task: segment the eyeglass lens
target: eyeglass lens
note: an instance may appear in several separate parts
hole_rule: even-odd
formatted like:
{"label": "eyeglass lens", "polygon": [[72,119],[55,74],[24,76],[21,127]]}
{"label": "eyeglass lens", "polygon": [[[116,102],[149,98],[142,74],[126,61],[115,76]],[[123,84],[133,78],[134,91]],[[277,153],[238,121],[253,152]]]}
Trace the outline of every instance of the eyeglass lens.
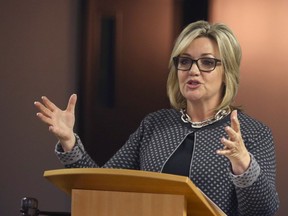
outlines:
{"label": "eyeglass lens", "polygon": [[199,70],[202,71],[211,71],[215,69],[217,62],[217,60],[213,58],[199,58],[198,60],[194,60],[190,58],[186,57],[178,57],[177,65],[177,69],[180,70],[190,70],[194,62],[195,62],[198,67]]}

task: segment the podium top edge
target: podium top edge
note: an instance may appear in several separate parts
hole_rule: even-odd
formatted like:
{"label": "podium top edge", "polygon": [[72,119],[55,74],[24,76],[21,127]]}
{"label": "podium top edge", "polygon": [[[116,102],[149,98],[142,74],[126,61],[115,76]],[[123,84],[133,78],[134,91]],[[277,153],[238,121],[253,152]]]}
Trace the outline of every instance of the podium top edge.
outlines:
{"label": "podium top edge", "polygon": [[161,179],[170,180],[187,183],[192,181],[188,178],[188,177],[170,174],[156,172],[139,170],[124,169],[102,168],[63,168],[65,169],[45,170],[43,176],[46,178],[52,177],[52,176],[71,175],[106,175],[121,176],[125,176],[129,177],[130,176],[139,177],[144,178],[142,177]]}

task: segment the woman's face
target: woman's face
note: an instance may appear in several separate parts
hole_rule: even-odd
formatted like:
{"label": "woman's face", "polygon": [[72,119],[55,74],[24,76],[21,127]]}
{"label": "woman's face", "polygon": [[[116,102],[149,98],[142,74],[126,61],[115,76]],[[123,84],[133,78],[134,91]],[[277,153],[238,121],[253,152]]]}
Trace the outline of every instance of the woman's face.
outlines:
{"label": "woman's face", "polygon": [[[210,72],[201,72],[194,61],[190,70],[186,71],[178,70],[178,78],[180,90],[182,94],[187,100],[187,105],[192,104],[203,104],[207,105],[211,108],[215,108],[216,106],[220,104],[222,98],[223,84],[223,66],[218,62],[216,68]],[[206,37],[200,37],[193,40],[189,46],[180,56],[188,57],[194,60],[196,60],[203,57],[220,59],[220,56],[217,44],[215,41],[210,39]]]}

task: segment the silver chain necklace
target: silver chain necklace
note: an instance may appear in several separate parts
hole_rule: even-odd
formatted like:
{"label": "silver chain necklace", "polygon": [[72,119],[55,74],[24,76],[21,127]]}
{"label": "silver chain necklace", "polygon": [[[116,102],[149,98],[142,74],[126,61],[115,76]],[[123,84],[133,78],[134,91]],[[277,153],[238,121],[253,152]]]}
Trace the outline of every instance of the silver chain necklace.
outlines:
{"label": "silver chain necklace", "polygon": [[232,110],[228,107],[229,108],[219,110],[215,115],[213,115],[215,116],[200,122],[192,122],[192,121],[189,115],[187,114],[185,109],[181,109],[180,111],[182,114],[181,118],[184,123],[190,123],[192,128],[200,128],[211,124],[217,121],[218,121],[228,115],[231,111]]}

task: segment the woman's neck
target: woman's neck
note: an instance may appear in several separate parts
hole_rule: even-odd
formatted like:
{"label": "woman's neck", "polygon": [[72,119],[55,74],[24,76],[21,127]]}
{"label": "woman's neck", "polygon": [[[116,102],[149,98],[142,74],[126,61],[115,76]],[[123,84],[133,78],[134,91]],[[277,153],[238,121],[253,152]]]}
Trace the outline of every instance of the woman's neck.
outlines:
{"label": "woman's neck", "polygon": [[200,122],[208,119],[214,117],[215,113],[215,107],[212,108],[208,106],[206,106],[202,104],[194,105],[196,104],[187,104],[186,112],[189,116],[191,118],[192,122]]}

